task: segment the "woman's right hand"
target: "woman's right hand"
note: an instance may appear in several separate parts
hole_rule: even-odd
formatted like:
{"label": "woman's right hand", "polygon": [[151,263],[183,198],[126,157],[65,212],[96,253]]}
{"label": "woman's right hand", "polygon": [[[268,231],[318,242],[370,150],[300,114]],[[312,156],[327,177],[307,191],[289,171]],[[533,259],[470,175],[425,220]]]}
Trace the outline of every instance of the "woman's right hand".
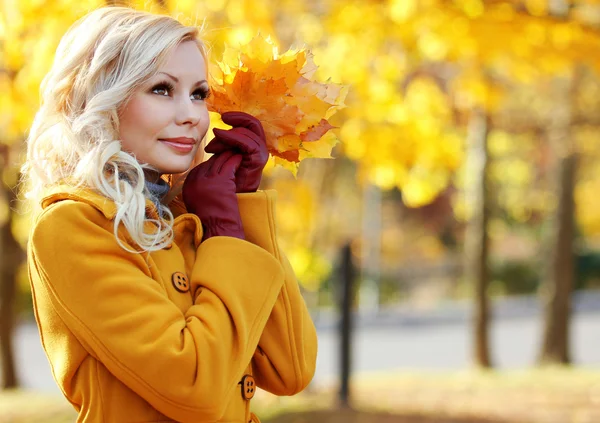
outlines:
{"label": "woman's right hand", "polygon": [[182,196],[188,212],[193,213],[200,218],[204,231],[203,240],[216,236],[227,236],[245,239],[236,194],[236,183],[235,176],[242,159],[241,155],[230,150],[214,155],[208,160],[193,168],[187,176],[183,186]]}
{"label": "woman's right hand", "polygon": [[236,185],[238,193],[256,192],[260,184],[263,170],[268,161],[269,155],[265,133],[260,121],[253,116],[243,112],[232,111],[223,113],[221,117],[224,123],[233,126],[228,130],[214,128],[215,138],[206,146],[205,151],[212,154],[219,154],[227,150],[232,149],[241,153],[243,158],[240,166],[236,174]]}

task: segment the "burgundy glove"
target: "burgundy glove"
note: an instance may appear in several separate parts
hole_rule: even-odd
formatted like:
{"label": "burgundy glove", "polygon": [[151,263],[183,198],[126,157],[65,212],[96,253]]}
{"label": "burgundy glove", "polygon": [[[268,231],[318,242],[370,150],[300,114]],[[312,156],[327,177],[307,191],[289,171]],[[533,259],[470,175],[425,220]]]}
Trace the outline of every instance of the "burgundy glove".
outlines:
{"label": "burgundy glove", "polygon": [[258,189],[261,180],[263,168],[265,167],[269,156],[264,131],[260,121],[254,117],[244,112],[227,112],[222,114],[222,121],[234,127],[230,130],[214,129],[215,138],[206,146],[205,151],[212,154],[218,154],[231,149],[242,154],[243,158],[241,164],[236,173],[236,189],[237,193],[254,192]]}
{"label": "burgundy glove", "polygon": [[240,216],[236,193],[235,174],[242,160],[242,155],[236,154],[232,149],[213,156],[208,160],[200,164],[190,171],[185,180],[182,193],[184,202],[188,212],[196,214],[200,218],[204,231],[203,240],[216,236],[229,236],[244,239],[244,234]]}

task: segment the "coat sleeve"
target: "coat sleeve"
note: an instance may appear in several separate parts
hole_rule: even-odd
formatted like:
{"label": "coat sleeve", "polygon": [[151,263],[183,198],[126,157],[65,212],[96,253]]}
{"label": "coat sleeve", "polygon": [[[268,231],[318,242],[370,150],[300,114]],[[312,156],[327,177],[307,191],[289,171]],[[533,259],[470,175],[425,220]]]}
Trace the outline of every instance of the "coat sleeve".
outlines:
{"label": "coat sleeve", "polygon": [[269,190],[252,193],[239,194],[238,198],[246,239],[267,251],[280,262],[284,270],[285,280],[261,337],[252,361],[255,378],[259,387],[277,395],[292,395],[301,391],[309,384],[314,375],[317,351],[317,337],[316,330],[301,293],[293,270],[289,262],[278,246],[275,225],[275,207],[276,191]]}
{"label": "coat sleeve", "polygon": [[127,253],[116,243],[112,230],[112,223],[91,206],[80,202],[63,201],[46,209],[36,223],[30,241],[30,271],[34,290],[44,290],[57,313],[80,343],[113,374],[162,413],[179,422],[216,421],[221,417],[233,395],[238,393],[238,382],[256,350],[261,335],[280,292],[284,280],[282,267],[272,255],[249,242],[228,237],[214,237],[200,244],[190,276],[191,283],[199,286],[194,303],[185,314],[169,300],[159,283],[151,277],[143,254]]}

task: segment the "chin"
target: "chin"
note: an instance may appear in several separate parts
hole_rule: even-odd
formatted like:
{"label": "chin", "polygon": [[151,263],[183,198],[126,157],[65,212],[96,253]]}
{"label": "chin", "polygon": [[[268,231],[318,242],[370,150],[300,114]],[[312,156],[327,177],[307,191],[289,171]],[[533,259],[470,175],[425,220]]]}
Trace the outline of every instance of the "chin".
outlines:
{"label": "chin", "polygon": [[193,156],[191,155],[188,157],[182,157],[180,156],[173,160],[165,161],[167,163],[159,163],[156,167],[164,174],[177,174],[185,172],[189,170],[192,164]]}

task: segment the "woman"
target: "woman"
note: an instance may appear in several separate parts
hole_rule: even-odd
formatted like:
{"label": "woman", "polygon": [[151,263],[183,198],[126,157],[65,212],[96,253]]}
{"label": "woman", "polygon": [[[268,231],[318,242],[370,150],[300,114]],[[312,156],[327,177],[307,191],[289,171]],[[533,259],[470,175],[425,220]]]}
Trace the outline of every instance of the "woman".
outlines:
{"label": "woman", "polygon": [[[316,333],[289,263],[278,247],[274,222],[274,192],[256,191],[268,156],[261,123],[241,111],[222,115],[232,130],[217,130],[207,150],[215,155],[199,165],[209,121],[205,100],[209,94],[206,53],[195,28],[187,27],[169,17],[110,6],[92,12],[70,28],[57,49],[55,61],[42,86],[43,102],[31,129],[24,172],[31,196],[40,206],[33,225],[28,250],[29,268],[35,312],[43,345],[59,388],[79,413],[78,422],[259,422],[248,408],[257,386],[278,395],[292,395],[304,389],[313,377],[316,355]],[[165,180],[188,172],[182,185],[170,187]]]}

